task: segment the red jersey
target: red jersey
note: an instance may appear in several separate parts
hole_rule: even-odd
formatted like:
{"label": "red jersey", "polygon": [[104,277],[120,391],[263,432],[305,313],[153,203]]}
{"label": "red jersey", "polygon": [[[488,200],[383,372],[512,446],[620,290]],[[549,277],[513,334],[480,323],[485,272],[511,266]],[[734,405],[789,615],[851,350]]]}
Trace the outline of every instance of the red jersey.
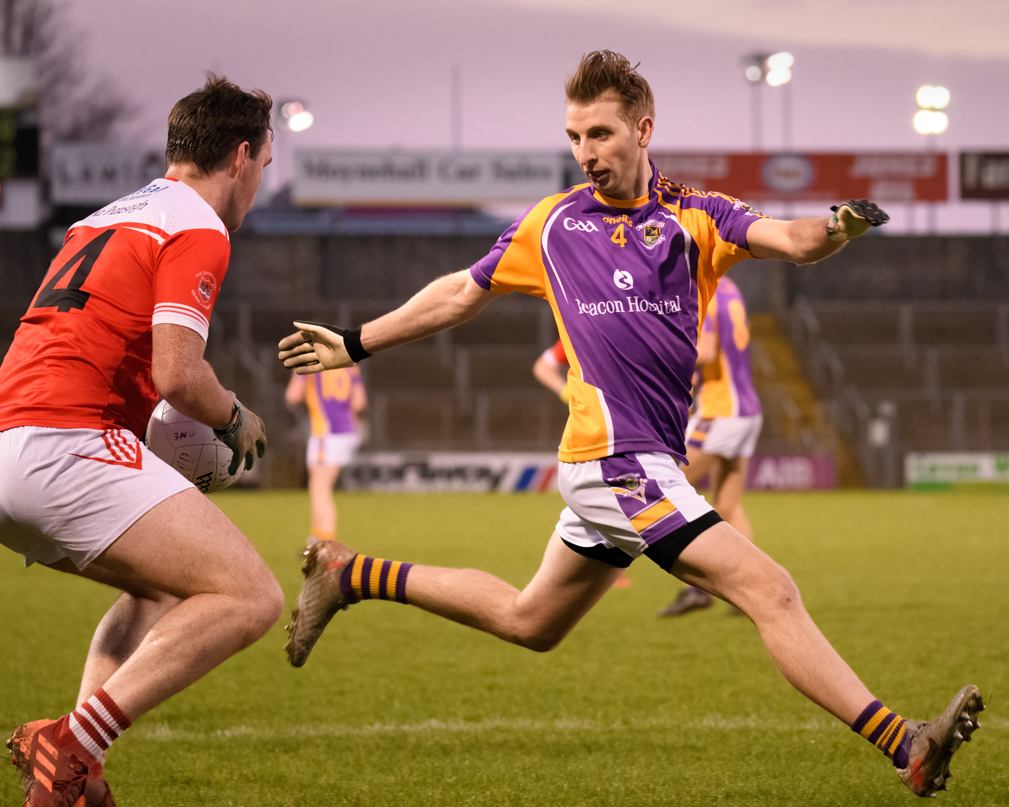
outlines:
{"label": "red jersey", "polygon": [[562,340],[558,339],[555,344],[543,352],[542,356],[547,363],[552,367],[557,368],[563,365],[569,365]]}
{"label": "red jersey", "polygon": [[183,325],[207,338],[210,315],[231,256],[227,228],[207,202],[191,187],[175,180],[161,179],[99,210],[72,227],[21,323],[0,369],[0,431],[19,426],[108,429],[124,427],[141,438],[158,396],[151,373],[152,325],[160,323]]}

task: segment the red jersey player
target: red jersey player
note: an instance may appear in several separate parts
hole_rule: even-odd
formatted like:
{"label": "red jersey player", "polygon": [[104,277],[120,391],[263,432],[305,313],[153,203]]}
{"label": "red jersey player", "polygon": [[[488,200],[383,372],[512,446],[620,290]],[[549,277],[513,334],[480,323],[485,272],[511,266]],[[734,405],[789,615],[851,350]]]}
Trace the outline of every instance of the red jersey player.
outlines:
{"label": "red jersey player", "polygon": [[237,229],[250,208],[271,155],[270,97],[261,91],[247,92],[211,74],[204,87],[178,102],[169,116],[166,176],[74,224],[23,319],[0,370],[0,541],[33,562],[111,585],[124,591],[98,627],[88,654],[76,710],[56,720],[38,720],[17,727],[8,745],[24,783],[26,806],[76,805],[83,794],[88,806],[114,803],[101,772],[106,749],[131,722],[262,636],[280,616],[284,598],[275,577],[238,529],[183,477],[147,450],[140,438],[159,394],[179,411],[214,428],[234,452],[233,470],[265,451],[263,422],[225,390],[203,357],[210,315],[226,271],[230,252],[229,231]]}

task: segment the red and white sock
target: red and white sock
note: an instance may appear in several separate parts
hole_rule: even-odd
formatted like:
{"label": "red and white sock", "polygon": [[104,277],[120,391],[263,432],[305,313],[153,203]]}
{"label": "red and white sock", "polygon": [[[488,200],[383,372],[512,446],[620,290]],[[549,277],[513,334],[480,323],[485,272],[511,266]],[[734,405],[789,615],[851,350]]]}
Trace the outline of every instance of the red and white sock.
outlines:
{"label": "red and white sock", "polygon": [[100,689],[67,717],[65,726],[96,762],[103,760],[107,749],[131,723],[115,702],[103,689]]}

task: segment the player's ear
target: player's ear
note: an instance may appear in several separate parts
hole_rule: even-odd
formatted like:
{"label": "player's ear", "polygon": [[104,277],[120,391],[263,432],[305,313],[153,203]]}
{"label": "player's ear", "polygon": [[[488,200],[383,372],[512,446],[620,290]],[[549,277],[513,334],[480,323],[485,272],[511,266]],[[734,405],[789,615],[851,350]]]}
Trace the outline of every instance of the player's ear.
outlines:
{"label": "player's ear", "polygon": [[654,129],[654,120],[649,116],[645,116],[638,121],[636,129],[639,148],[647,148],[651,141]]}
{"label": "player's ear", "polygon": [[228,173],[230,177],[238,179],[246,168],[246,164],[251,160],[251,147],[248,141],[244,141],[233,148],[227,159]]}

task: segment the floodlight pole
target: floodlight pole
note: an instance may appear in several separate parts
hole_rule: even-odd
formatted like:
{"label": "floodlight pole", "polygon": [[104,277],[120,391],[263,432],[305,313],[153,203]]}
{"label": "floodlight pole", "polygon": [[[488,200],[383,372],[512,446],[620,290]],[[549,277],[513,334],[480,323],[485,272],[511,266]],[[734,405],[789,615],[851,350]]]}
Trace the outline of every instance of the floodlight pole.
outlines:
{"label": "floodlight pole", "polygon": [[450,90],[451,95],[450,102],[451,146],[454,151],[462,149],[462,105],[461,101],[462,73],[460,64],[452,64]]}
{"label": "floodlight pole", "polygon": [[784,84],[781,88],[783,92],[782,97],[782,139],[783,151],[787,152],[792,149],[793,140],[792,131],[793,117],[792,113],[791,82],[789,81]]}

